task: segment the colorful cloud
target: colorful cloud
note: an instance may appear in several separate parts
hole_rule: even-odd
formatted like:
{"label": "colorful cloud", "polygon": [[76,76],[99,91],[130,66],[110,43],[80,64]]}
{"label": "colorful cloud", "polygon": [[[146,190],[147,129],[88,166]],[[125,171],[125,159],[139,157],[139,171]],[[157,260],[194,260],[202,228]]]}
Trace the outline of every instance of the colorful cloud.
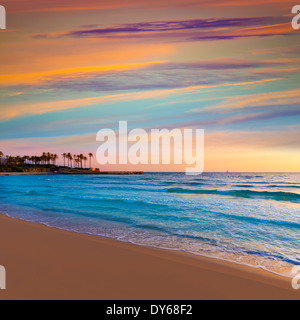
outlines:
{"label": "colorful cloud", "polygon": [[299,32],[291,28],[291,10],[295,3],[289,0],[255,0],[251,1],[223,0],[218,1],[198,0],[183,1],[179,0],[154,1],[138,0],[89,0],[85,1],[73,0],[5,0],[0,3],[6,7],[8,30],[1,30],[0,73],[0,150],[6,154],[35,153],[47,150],[57,153],[68,150],[95,153],[98,146],[94,138],[98,130],[108,127],[116,129],[120,120],[127,120],[131,128],[203,128],[206,132],[206,166],[207,170],[284,171],[300,171],[299,154],[300,119]]}

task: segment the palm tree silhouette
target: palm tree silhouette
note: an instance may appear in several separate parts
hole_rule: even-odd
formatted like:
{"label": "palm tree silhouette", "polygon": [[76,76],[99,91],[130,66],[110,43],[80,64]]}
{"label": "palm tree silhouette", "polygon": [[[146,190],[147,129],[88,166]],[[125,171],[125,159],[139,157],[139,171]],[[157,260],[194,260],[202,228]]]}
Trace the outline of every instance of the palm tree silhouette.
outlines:
{"label": "palm tree silhouette", "polygon": [[73,166],[73,158],[71,154],[70,155],[70,159],[71,169]]}
{"label": "palm tree silhouette", "polygon": [[64,153],[62,154],[64,161],[64,168],[65,166],[65,162],[67,155],[68,154]]}
{"label": "palm tree silhouette", "polygon": [[83,161],[84,157],[83,154],[80,154],[78,157],[80,162],[81,170],[83,167]]}
{"label": "palm tree silhouette", "polygon": [[0,165],[2,165],[2,158],[4,155],[4,154],[1,150],[0,153]]}
{"label": "palm tree silhouette", "polygon": [[83,159],[85,163],[85,170],[87,167],[87,161],[88,159],[85,155]]}
{"label": "palm tree silhouette", "polygon": [[[20,167],[22,167],[24,171],[32,170],[32,166],[38,172],[46,172],[55,171],[55,167],[58,167],[56,172],[60,172],[59,168],[60,164],[57,164],[57,160],[60,159],[58,155],[47,152],[43,152],[41,156],[34,155],[28,156],[29,155],[19,156],[14,156],[6,155],[6,157],[2,151],[0,151],[0,161],[1,171],[3,171],[5,167],[12,167],[11,170],[20,170]],[[64,167],[68,166],[69,168],[80,169],[88,169],[88,163],[92,169],[92,158],[94,157],[93,153],[89,153],[87,157],[83,154],[73,155],[70,153],[62,153]],[[80,173],[85,173],[83,172],[77,171]]]}
{"label": "palm tree silhouette", "polygon": [[91,161],[93,157],[93,153],[89,153],[90,163],[90,170],[92,168]]}
{"label": "palm tree silhouette", "polygon": [[67,155],[68,162],[68,166],[69,168],[71,163],[71,169],[72,167],[72,156],[69,152]]}
{"label": "palm tree silhouette", "polygon": [[73,156],[74,162],[74,166],[76,169],[76,165],[78,168],[78,156],[74,154]]}
{"label": "palm tree silhouette", "polygon": [[41,159],[42,157],[42,161],[45,165],[46,163],[46,161],[47,157],[45,152],[43,153]]}
{"label": "palm tree silhouette", "polygon": [[51,154],[51,158],[52,160],[54,165],[56,165],[56,162],[58,158],[59,158],[57,154],[53,154],[52,156]]}

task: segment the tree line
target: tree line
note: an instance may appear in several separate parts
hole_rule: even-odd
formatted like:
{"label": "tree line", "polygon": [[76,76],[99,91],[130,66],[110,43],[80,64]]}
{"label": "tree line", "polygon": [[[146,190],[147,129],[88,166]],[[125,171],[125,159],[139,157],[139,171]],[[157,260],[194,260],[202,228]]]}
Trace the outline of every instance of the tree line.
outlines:
{"label": "tree line", "polygon": [[[56,166],[57,161],[60,157],[56,154],[48,153],[44,152],[41,156],[14,156],[6,155],[0,150],[0,165],[5,165],[9,166],[18,165],[22,166],[31,165],[49,166],[52,165]],[[87,163],[89,160],[89,168],[92,168],[92,163],[93,154],[91,153],[88,154],[88,157],[82,154],[76,155],[77,154],[72,155],[71,153],[63,153],[62,155],[64,162],[64,167],[75,168],[87,168]]]}

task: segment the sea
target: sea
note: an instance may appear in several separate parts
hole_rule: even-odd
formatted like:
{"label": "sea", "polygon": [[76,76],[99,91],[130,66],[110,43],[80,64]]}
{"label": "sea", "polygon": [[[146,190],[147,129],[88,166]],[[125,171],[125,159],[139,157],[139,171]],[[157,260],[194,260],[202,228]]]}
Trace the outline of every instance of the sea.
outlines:
{"label": "sea", "polygon": [[300,173],[205,173],[200,176],[187,176],[183,173],[147,173],[143,175],[40,175],[0,176],[0,212],[11,217],[77,233],[99,236],[139,245],[184,252],[233,262],[261,269],[287,277],[292,277],[291,270],[296,265],[300,265]]}

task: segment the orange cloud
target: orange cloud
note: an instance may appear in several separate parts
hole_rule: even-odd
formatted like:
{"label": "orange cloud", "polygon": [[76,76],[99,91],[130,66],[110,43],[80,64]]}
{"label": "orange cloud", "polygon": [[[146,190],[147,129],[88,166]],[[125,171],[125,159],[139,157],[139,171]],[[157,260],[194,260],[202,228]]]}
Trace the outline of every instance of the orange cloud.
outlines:
{"label": "orange cloud", "polygon": [[[73,72],[82,73],[82,70],[86,68],[89,74],[93,68],[97,69],[102,68],[112,69],[116,66],[134,68],[134,65],[150,63],[163,60],[168,58],[174,53],[175,49],[173,45],[167,44],[145,44],[142,46],[139,44],[132,45],[122,44],[116,42],[105,45],[102,42],[85,39],[83,46],[81,39],[66,39],[55,41],[48,41],[38,40],[11,42],[1,45],[1,49],[0,70],[1,78],[0,82],[4,84],[12,84],[26,82],[34,82],[57,73],[61,75],[65,73],[69,75]],[[78,47],[83,48],[78,51]]]}
{"label": "orange cloud", "polygon": [[79,0],[45,0],[41,1],[35,0],[3,0],[2,4],[8,7],[12,12],[48,12],[71,11],[96,10],[107,10],[127,8],[142,7],[154,8],[185,7],[199,8],[200,7],[226,7],[226,6],[230,7],[234,6],[238,7],[268,5],[277,5],[281,4],[286,5],[290,4],[293,5],[295,1],[287,0],[247,0],[243,1],[237,0],[220,0],[216,2],[205,0],[191,0],[187,2],[180,0],[163,0],[165,1],[155,0],[150,1],[144,0],[114,0],[110,1],[100,0],[87,0],[83,1]]}
{"label": "orange cloud", "polygon": [[246,28],[233,32],[229,33],[229,35],[234,36],[239,36],[243,37],[252,36],[250,37],[259,36],[266,36],[290,34],[294,33],[294,31],[292,28],[290,23],[284,23],[282,24],[273,25],[267,26],[263,26],[251,28]]}
{"label": "orange cloud", "polygon": [[160,62],[136,63],[117,65],[98,66],[88,67],[81,67],[70,69],[57,70],[45,72],[38,72],[23,74],[14,74],[0,75],[0,84],[6,85],[29,84],[41,84],[47,81],[52,77],[56,77],[58,76],[62,79],[66,77],[71,80],[73,76],[80,74],[85,75],[91,75],[95,72],[120,71],[144,67],[158,63],[164,62],[162,61]]}
{"label": "orange cloud", "polygon": [[[300,89],[294,89],[296,90],[291,90],[268,93],[255,94],[251,95],[245,95],[230,97],[226,98],[226,101],[217,105],[209,107],[209,110],[224,109],[230,110],[235,109],[239,109],[247,107],[258,107],[272,105],[284,105],[300,103]],[[196,112],[201,110],[192,110]]]}

